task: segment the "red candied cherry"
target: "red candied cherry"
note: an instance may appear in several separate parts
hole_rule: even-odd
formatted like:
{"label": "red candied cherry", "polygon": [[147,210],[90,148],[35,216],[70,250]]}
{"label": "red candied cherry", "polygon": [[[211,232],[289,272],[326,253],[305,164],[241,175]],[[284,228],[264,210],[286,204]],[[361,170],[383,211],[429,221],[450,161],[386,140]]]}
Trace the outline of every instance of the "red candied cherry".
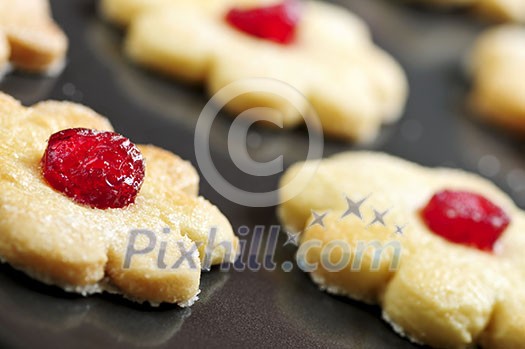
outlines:
{"label": "red candied cherry", "polygon": [[121,135],[113,132],[106,132],[80,128],[64,130],[54,134],[49,139],[47,148],[41,161],[43,176],[50,186],[81,204],[100,209],[115,208],[123,208],[133,203],[143,183],[145,175],[145,167],[142,155],[138,148],[128,139]]}
{"label": "red candied cherry", "polygon": [[268,6],[247,9],[233,8],[226,14],[226,19],[229,24],[238,29],[253,36],[283,44],[291,43],[295,37],[296,27],[301,17],[302,11],[302,6],[299,0],[285,0],[281,3]]}
{"label": "red candied cherry", "polygon": [[452,242],[477,248],[484,251],[492,251],[496,242],[510,223],[510,218],[501,208],[479,194],[463,191],[458,191],[444,190],[434,195],[426,206],[422,211],[422,217],[429,228],[436,234]]}

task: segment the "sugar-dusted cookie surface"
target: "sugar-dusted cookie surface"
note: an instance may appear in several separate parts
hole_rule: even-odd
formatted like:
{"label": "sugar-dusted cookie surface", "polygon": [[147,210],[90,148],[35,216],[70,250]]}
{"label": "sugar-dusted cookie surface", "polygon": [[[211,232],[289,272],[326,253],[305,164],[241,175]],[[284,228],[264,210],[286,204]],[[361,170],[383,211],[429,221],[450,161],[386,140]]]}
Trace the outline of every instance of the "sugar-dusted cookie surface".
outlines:
{"label": "sugar-dusted cookie surface", "polygon": [[[138,146],[144,159],[146,173],[143,184],[134,203],[126,207],[102,210],[79,204],[51,187],[42,175],[41,161],[49,138],[53,133],[70,128],[85,128],[111,132],[112,127],[107,120],[86,107],[66,102],[43,102],[28,108],[6,95],[0,94],[0,240],[0,258],[42,282],[56,285],[70,291],[86,294],[103,290],[121,293],[129,299],[156,304],[164,302],[188,306],[196,299],[199,289],[201,266],[231,261],[236,257],[237,240],[228,221],[215,206],[197,195],[199,178],[192,166],[171,153],[150,145]],[[143,250],[149,245],[154,245],[150,252],[133,255],[127,266],[125,260],[132,240],[132,250]],[[139,233],[134,241],[130,238],[132,230],[149,230],[155,239]],[[232,252],[223,247],[213,248],[222,242],[231,246]],[[209,245],[210,231],[214,228],[213,245]]]}
{"label": "sugar-dusted cookie surface", "polygon": [[518,0],[413,0],[420,3],[433,5],[443,7],[467,7],[487,18],[498,21],[521,22],[525,22],[525,2]]}
{"label": "sugar-dusted cookie surface", "polygon": [[[259,38],[238,29],[227,23],[226,16],[232,8],[248,9],[282,3],[268,0],[157,0],[153,1],[133,0],[102,0],[101,7],[105,17],[118,24],[127,25],[126,52],[132,60],[170,76],[190,82],[203,82],[212,95],[233,82],[248,78],[269,78],[282,81],[301,92],[307,98],[301,101],[288,89],[277,89],[271,93],[257,91],[257,84],[252,92],[243,94],[228,103],[227,108],[234,115],[255,107],[267,107],[274,111],[267,114],[271,120],[283,123],[286,128],[305,123],[300,113],[308,110],[308,101],[317,112],[326,134],[352,141],[369,141],[374,139],[382,124],[393,122],[401,116],[407,95],[407,83],[404,73],[396,61],[372,42],[368,29],[362,21],[344,8],[316,1],[303,1],[301,17],[297,25],[294,39],[287,45]],[[290,100],[296,103],[292,107]]]}
{"label": "sugar-dusted cookie surface", "polygon": [[0,67],[4,67],[10,61],[16,68],[34,72],[53,72],[60,69],[63,64],[67,48],[67,39],[65,35],[53,20],[51,16],[48,0],[0,0]]}
{"label": "sugar-dusted cookie surface", "polygon": [[[322,161],[317,171],[313,163],[299,163],[288,170],[281,182],[282,188],[298,174],[301,167],[306,166],[313,176],[301,194],[280,206],[279,213],[283,225],[293,230],[302,231],[297,262],[316,264],[316,268],[308,269],[313,280],[329,292],[381,305],[385,319],[392,324],[395,330],[417,342],[440,348],[466,348],[478,344],[485,348],[525,348],[525,259],[522,254],[525,247],[525,214],[503,193],[489,182],[477,176],[460,171],[447,169],[428,169],[385,154],[350,152]],[[443,190],[465,191],[481,195],[500,207],[510,218],[510,223],[499,239],[493,252],[487,252],[462,244],[451,242],[430,230],[421,213],[433,196]],[[333,264],[348,257],[348,265],[340,269],[331,268],[332,264],[322,263],[327,249],[333,251],[328,257]],[[456,211],[447,211],[447,217],[453,219]],[[447,224],[446,233],[453,230],[452,222]],[[346,256],[340,246],[348,246]],[[484,220],[484,216],[475,218],[476,222]],[[498,224],[495,218],[489,224]]]}
{"label": "sugar-dusted cookie surface", "polygon": [[475,44],[470,57],[470,65],[473,82],[473,89],[471,97],[471,102],[476,114],[488,121],[513,131],[525,133],[525,67],[522,62],[525,57],[525,28],[517,25],[506,25],[490,29],[481,35]]}

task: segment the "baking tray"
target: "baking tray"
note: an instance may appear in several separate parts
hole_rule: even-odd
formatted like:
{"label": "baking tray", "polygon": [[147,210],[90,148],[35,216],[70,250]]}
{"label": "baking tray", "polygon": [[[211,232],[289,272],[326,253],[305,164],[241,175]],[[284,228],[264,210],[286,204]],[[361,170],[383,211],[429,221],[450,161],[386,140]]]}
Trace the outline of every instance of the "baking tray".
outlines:
{"label": "baking tray", "polygon": [[[379,308],[322,293],[297,267],[287,273],[280,268],[283,262],[293,260],[294,248],[281,235],[275,257],[277,268],[273,271],[232,271],[226,274],[216,270],[203,274],[201,299],[190,310],[167,306],[152,308],[127,302],[117,296],[103,295],[82,298],[36,282],[5,265],[0,267],[0,346],[43,348],[71,347],[80,348],[104,347],[121,348],[146,347],[281,347],[412,348],[416,346],[398,336],[381,320]],[[364,148],[330,140],[325,141],[325,156],[351,149],[369,149],[383,151],[426,165],[459,167],[488,176],[513,197],[519,205],[525,205],[525,181],[523,143],[476,121],[464,106],[469,86],[462,69],[462,59],[475,37],[487,24],[460,12],[436,12],[387,0],[336,1],[357,13],[369,23],[377,43],[395,56],[406,70],[412,88],[403,121],[384,129],[376,142]],[[9,75],[0,84],[0,88],[29,104],[45,99],[70,100],[83,103],[110,118],[117,130],[139,143],[151,143],[171,150],[196,164],[193,145],[194,129],[200,112],[208,100],[201,88],[191,87],[168,80],[133,65],[124,58],[121,49],[122,33],[98,18],[94,0],[56,0],[52,2],[55,17],[69,36],[70,44],[67,67],[59,77],[38,77],[15,73]],[[221,114],[215,121],[210,138],[213,159],[221,174],[241,187],[263,192],[276,189],[279,176],[253,177],[235,170],[228,155],[226,137],[232,119]],[[304,130],[277,132],[255,128],[250,137],[253,141],[250,152],[255,159],[271,159],[283,154],[286,166],[304,158],[308,142]],[[203,179],[200,192],[217,205],[231,221],[235,229],[245,225],[252,231],[259,225],[269,227],[278,223],[274,208],[250,208],[235,204],[224,198]],[[250,241],[251,234],[240,238]]]}

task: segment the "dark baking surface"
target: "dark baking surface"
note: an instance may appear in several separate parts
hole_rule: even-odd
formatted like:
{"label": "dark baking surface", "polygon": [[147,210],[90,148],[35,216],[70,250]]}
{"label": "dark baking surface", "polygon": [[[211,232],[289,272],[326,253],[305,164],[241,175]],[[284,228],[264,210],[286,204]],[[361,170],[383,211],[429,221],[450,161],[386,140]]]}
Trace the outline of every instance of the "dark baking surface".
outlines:
{"label": "dark baking surface", "polygon": [[[412,344],[396,335],[381,319],[378,308],[331,296],[319,291],[305,274],[296,269],[289,274],[280,269],[282,262],[292,260],[294,251],[290,246],[282,247],[285,240],[281,237],[275,259],[278,266],[275,271],[251,271],[222,273],[216,270],[203,275],[201,300],[190,309],[163,306],[158,309],[140,306],[122,300],[117,296],[101,295],[85,298],[66,294],[55,288],[45,286],[4,265],[0,267],[0,347],[82,348],[101,347],[285,347],[412,348]],[[462,13],[437,13],[385,0],[337,1],[359,14],[371,25],[375,40],[394,55],[406,69],[411,85],[411,94],[406,113],[401,122],[384,130],[379,140],[366,149],[382,150],[427,165],[460,167],[489,176],[520,204],[525,205],[522,143],[473,120],[464,108],[467,86],[461,67],[461,59],[469,45],[485,24]],[[55,17],[69,36],[70,48],[67,68],[56,78],[43,78],[13,73],[0,82],[0,88],[29,104],[45,99],[68,99],[83,103],[110,118],[117,130],[139,143],[152,143],[171,150],[195,163],[193,148],[193,128],[208,97],[199,88],[188,87],[147,72],[127,62],[121,52],[122,33],[98,18],[94,0],[57,0],[53,2]],[[251,150],[255,157],[272,159],[279,154],[284,154],[287,165],[303,158],[307,136],[302,130],[278,133],[256,129],[254,133],[261,142]],[[261,191],[275,189],[278,177],[255,178],[235,172],[228,160],[225,139],[231,120],[227,117],[219,117],[214,126],[211,141],[214,160],[225,177],[234,179],[241,186]],[[222,197],[203,180],[201,193],[220,207],[235,227],[278,224],[274,208],[247,208],[232,203]],[[327,155],[357,147],[327,140],[325,151]]]}

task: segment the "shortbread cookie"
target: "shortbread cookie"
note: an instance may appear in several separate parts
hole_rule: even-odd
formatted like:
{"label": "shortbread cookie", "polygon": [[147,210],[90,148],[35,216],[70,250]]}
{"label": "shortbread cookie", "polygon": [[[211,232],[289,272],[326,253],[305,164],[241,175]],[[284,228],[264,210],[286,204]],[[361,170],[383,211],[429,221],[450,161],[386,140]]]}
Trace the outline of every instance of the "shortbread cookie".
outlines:
{"label": "shortbread cookie", "polygon": [[10,61],[16,68],[33,72],[47,72],[52,73],[59,70],[63,66],[65,54],[67,49],[67,38],[51,17],[48,0],[0,0],[0,67],[4,67]]}
{"label": "shortbread cookie", "polygon": [[471,101],[477,115],[483,117],[489,121],[517,132],[525,132],[525,67],[523,63],[525,56],[525,28],[518,26],[507,25],[488,30],[478,39],[471,54],[471,60],[470,65],[473,82],[473,89]]}
{"label": "shortbread cookie", "polygon": [[[326,134],[348,140],[369,141],[374,139],[383,123],[393,122],[401,116],[407,94],[407,83],[402,69],[389,55],[373,44],[367,27],[361,20],[343,8],[316,1],[285,0],[281,2],[258,0],[164,0],[151,2],[134,0],[102,0],[102,10],[105,16],[116,23],[127,25],[126,52],[132,60],[173,77],[191,82],[204,82],[210,94],[214,95],[223,88],[234,82],[252,78],[267,78],[281,81],[292,87],[272,87],[270,91],[260,92],[261,82],[251,84],[248,92],[234,98],[230,95],[216,97],[228,103],[226,107],[234,116],[255,107],[270,108],[264,116],[273,122],[289,127],[305,123],[301,114],[307,113],[310,103],[318,114]],[[307,99],[297,98],[296,90],[303,94]]]}
{"label": "shortbread cookie", "polygon": [[[313,280],[328,292],[382,305],[384,317],[396,331],[416,342],[439,348],[465,348],[478,344],[485,348],[525,348],[525,230],[525,215],[508,197],[489,182],[475,175],[448,169],[429,169],[383,154],[350,152],[322,161],[317,169],[314,163],[300,163],[288,170],[280,183],[284,196],[295,189],[284,185],[307,185],[302,193],[280,206],[279,211],[283,225],[293,230],[303,230],[297,256],[299,265],[310,273]],[[314,175],[310,181],[306,175]]]}
{"label": "shortbread cookie", "polygon": [[87,108],[71,103],[49,101],[26,108],[7,95],[0,94],[0,230],[0,257],[14,267],[45,283],[57,285],[67,290],[86,294],[103,290],[121,293],[129,299],[156,304],[164,302],[190,306],[198,294],[201,269],[214,264],[233,261],[236,256],[237,240],[228,221],[216,207],[197,195],[199,178],[192,166],[171,153],[150,145],[136,146],[127,139],[113,132],[109,121]]}
{"label": "shortbread cookie", "polygon": [[423,3],[427,3],[442,7],[464,7],[469,8],[485,17],[498,21],[525,22],[525,2],[518,0],[414,0]]}

